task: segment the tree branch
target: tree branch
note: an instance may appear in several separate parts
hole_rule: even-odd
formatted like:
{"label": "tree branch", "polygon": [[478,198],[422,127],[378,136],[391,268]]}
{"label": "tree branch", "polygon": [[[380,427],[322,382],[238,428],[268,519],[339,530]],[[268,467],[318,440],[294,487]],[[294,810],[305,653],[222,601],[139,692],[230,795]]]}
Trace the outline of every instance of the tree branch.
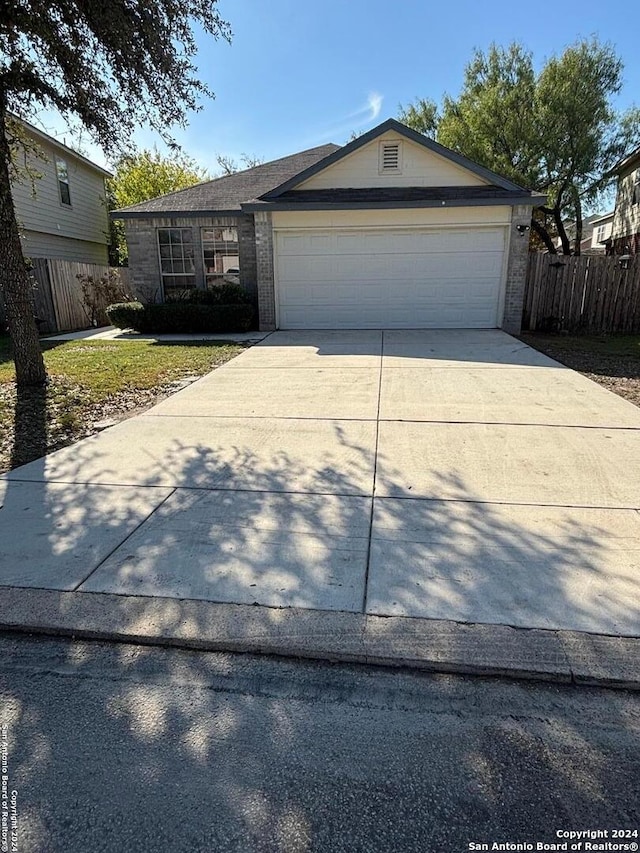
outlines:
{"label": "tree branch", "polygon": [[554,244],[553,241],[545,227],[534,218],[532,218],[531,226],[535,232],[540,238],[551,255],[552,254],[557,254],[557,249]]}

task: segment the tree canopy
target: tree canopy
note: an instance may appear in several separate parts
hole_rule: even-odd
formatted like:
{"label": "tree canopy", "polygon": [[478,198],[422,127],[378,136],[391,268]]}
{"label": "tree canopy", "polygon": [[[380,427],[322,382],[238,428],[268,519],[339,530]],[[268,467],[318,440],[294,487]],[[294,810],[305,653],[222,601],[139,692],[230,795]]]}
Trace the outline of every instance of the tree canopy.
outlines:
{"label": "tree canopy", "polygon": [[[535,210],[532,222],[533,230],[551,252],[555,252],[555,238],[559,235],[563,254],[579,253],[582,234],[583,207],[594,204],[612,182],[612,169],[629,150],[640,142],[640,111],[635,107],[622,114],[614,109],[613,100],[622,88],[623,64],[612,47],[592,39],[578,41],[559,56],[553,56],[536,72],[531,52],[516,42],[507,47],[492,45],[487,52],[477,50],[466,68],[462,89],[457,97],[444,94],[441,105],[423,97],[400,109],[399,119],[417,131],[436,136],[438,141],[521,185],[547,195],[547,204]],[[565,226],[567,219],[576,223],[573,244],[567,236]]]}
{"label": "tree canopy", "polygon": [[[136,152],[123,155],[116,161],[113,178],[107,181],[108,206],[110,210],[118,209],[186,188],[211,178],[207,170],[199,166],[195,160],[183,153],[177,151],[165,156],[156,149],[150,150],[144,149]],[[111,259],[114,264],[121,265],[126,263],[128,254],[122,221],[111,222]]]}
{"label": "tree canopy", "polygon": [[0,0],[0,235],[0,287],[12,339],[18,385],[41,384],[46,378],[34,318],[30,284],[24,263],[12,200],[9,178],[10,148],[5,131],[8,112],[27,119],[37,107],[55,108],[65,117],[76,118],[107,151],[124,150],[138,124],[145,124],[157,130],[170,143],[171,127],[184,124],[188,113],[198,107],[200,97],[211,95],[207,86],[199,80],[194,62],[196,47],[194,31],[196,25],[215,38],[230,39],[230,27],[218,14],[216,0],[109,0]]}

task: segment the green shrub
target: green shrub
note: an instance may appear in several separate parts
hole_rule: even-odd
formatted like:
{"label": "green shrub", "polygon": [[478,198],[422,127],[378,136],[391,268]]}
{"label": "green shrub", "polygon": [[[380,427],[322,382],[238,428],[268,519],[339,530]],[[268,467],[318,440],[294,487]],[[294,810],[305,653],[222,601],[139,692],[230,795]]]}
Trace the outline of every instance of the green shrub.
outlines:
{"label": "green shrub", "polygon": [[250,329],[253,319],[253,306],[247,303],[235,304],[195,304],[189,301],[144,305],[138,302],[114,304],[107,309],[107,314],[111,323],[121,329],[130,328],[142,333],[206,333],[244,331]]}
{"label": "green shrub", "polygon": [[251,299],[243,287],[237,284],[229,283],[224,283],[207,290],[195,289],[190,292],[188,301],[194,304],[205,305],[228,305],[251,304]]}
{"label": "green shrub", "polygon": [[116,303],[112,304],[107,307],[106,312],[109,322],[113,325],[120,329],[136,327],[137,317],[141,317],[145,307],[139,302],[133,301],[134,302]]}

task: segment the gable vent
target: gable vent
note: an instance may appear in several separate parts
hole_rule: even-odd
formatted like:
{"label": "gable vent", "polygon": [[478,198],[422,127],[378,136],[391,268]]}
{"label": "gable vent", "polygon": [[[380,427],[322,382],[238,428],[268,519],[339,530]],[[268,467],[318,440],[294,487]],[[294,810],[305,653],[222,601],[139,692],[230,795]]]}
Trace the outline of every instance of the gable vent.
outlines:
{"label": "gable vent", "polygon": [[400,142],[394,142],[392,143],[381,143],[380,160],[380,172],[400,172]]}

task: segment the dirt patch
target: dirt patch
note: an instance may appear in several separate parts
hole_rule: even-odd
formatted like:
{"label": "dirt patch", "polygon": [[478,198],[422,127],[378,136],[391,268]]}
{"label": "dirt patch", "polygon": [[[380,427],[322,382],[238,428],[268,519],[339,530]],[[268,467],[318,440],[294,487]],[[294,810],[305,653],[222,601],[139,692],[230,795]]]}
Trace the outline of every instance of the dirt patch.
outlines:
{"label": "dirt patch", "polygon": [[628,352],[633,342],[627,338],[621,339],[583,338],[524,334],[520,337],[525,343],[584,375],[640,407],[640,357]]}
{"label": "dirt patch", "polygon": [[0,383],[0,418],[11,418],[12,426],[3,430],[0,443],[0,473],[14,468],[101,431],[105,428],[141,413],[175,392],[176,387],[172,382],[152,389],[135,389],[121,392],[99,403],[86,403],[84,399],[86,392],[79,386],[73,386],[54,376],[44,391],[40,389],[28,389],[20,393],[19,401],[14,383]]}

